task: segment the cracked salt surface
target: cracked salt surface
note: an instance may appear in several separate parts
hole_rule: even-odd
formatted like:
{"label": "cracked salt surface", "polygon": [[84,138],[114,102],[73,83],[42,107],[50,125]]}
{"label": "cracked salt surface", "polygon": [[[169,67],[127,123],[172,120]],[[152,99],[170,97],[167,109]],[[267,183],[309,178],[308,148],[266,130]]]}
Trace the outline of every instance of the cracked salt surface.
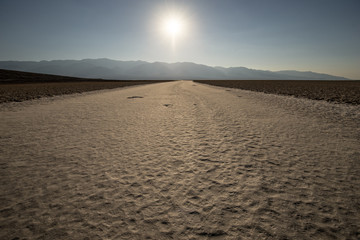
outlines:
{"label": "cracked salt surface", "polygon": [[[111,90],[18,103],[0,105],[1,116],[0,161],[1,190],[0,239],[29,238],[54,239],[167,239],[280,239],[359,238],[360,220],[360,153],[359,148],[360,110],[358,106],[337,105],[324,102],[238,90],[226,91],[222,88],[193,83],[189,81],[177,81],[115,90]],[[137,101],[128,96],[147,96]]]}

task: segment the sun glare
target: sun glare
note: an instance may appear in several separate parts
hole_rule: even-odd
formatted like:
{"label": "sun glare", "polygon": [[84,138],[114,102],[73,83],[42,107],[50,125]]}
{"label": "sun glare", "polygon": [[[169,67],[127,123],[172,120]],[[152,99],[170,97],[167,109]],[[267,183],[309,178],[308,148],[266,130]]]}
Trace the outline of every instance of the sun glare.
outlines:
{"label": "sun glare", "polygon": [[184,31],[185,23],[183,19],[177,16],[167,16],[163,21],[163,29],[166,35],[167,35],[174,39],[175,38],[177,38],[184,34]]}
{"label": "sun glare", "polygon": [[176,36],[180,34],[182,30],[182,23],[180,19],[176,18],[171,18],[167,20],[165,24],[165,28],[166,32],[172,36]]}
{"label": "sun glare", "polygon": [[187,15],[183,11],[175,10],[167,10],[158,15],[157,22],[157,28],[159,35],[158,35],[163,43],[169,44],[171,48],[171,52],[174,54],[179,50],[181,46],[184,46],[188,40],[189,34],[192,30],[190,24],[191,22]]}

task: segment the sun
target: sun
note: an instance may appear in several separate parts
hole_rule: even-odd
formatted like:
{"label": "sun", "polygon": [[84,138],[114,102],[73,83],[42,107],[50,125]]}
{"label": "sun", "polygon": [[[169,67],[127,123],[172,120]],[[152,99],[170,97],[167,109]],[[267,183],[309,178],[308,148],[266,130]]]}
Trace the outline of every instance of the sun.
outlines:
{"label": "sun", "polygon": [[177,36],[177,35],[181,34],[183,26],[182,21],[178,18],[173,17],[168,19],[167,19],[165,23],[165,31],[171,36]]}
{"label": "sun", "polygon": [[159,12],[159,13],[154,20],[156,19],[156,34],[158,34],[158,39],[166,46],[170,46],[173,53],[178,51],[182,47],[184,47],[192,36],[193,29],[192,24],[193,24],[192,20],[186,12],[182,10],[178,10],[170,10],[164,11]]}
{"label": "sun", "polygon": [[167,16],[163,21],[163,29],[166,35],[170,36],[172,38],[177,38],[184,34],[185,22],[181,17],[177,16],[169,15],[171,16]]}

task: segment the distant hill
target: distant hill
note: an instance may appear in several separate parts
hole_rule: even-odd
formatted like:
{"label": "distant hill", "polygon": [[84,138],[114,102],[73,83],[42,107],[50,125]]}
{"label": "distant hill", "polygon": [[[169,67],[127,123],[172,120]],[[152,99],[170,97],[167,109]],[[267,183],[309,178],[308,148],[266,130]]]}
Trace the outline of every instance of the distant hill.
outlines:
{"label": "distant hill", "polygon": [[172,79],[210,80],[217,80],[221,79],[228,80],[240,80],[244,79],[251,80],[253,79],[270,80],[347,80],[347,78],[312,72],[288,71],[279,71],[275,72],[269,71],[251,69],[243,67],[232,67],[228,68],[220,67],[213,67],[189,62],[173,63],[156,62],[152,63],[141,61],[121,61],[102,58],[103,59],[66,60],[40,61],[41,62],[29,61],[0,61],[0,69],[12,70],[50,74],[84,78],[96,78],[121,80]]}
{"label": "distant hill", "polygon": [[12,83],[40,83],[61,82],[87,82],[102,81],[99,79],[90,79],[73,77],[54,75],[37,73],[18,71],[12,70],[8,70],[0,69],[0,82],[1,84]]}

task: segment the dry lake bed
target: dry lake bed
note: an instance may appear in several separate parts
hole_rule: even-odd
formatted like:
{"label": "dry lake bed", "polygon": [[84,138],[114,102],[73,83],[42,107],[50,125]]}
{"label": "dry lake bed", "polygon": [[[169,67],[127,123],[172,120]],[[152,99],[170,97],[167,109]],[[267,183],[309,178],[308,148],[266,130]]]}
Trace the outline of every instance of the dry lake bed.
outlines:
{"label": "dry lake bed", "polygon": [[0,103],[0,194],[0,239],[360,239],[360,105],[336,104],[299,98],[211,86],[190,81],[175,81],[46,98],[22,102]]}

